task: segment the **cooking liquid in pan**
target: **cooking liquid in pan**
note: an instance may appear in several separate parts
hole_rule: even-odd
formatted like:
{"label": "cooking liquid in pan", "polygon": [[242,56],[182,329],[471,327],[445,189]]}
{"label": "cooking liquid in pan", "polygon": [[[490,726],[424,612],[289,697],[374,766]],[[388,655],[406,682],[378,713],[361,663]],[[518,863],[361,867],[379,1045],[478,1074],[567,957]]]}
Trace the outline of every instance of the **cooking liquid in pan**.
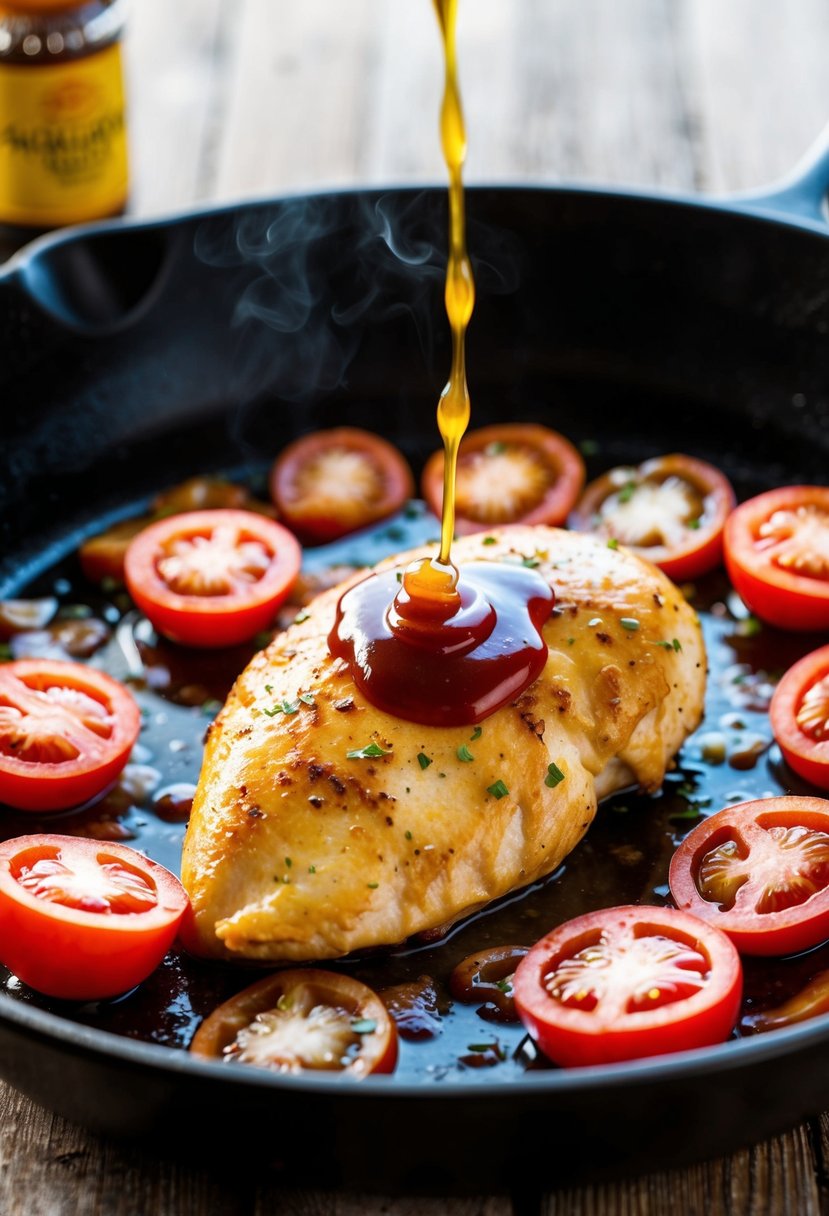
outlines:
{"label": "cooking liquid in pan", "polygon": [[460,571],[450,559],[455,520],[456,473],[459,445],[470,419],[470,401],[466,373],[466,331],[474,309],[475,284],[466,244],[463,168],[466,152],[466,135],[457,71],[456,36],[457,0],[434,0],[443,42],[445,65],[445,82],[440,124],[442,149],[449,176],[449,250],[445,287],[445,304],[453,341],[450,376],[438,403],[437,419],[444,446],[444,482],[439,556],[414,562],[400,575],[371,576],[342,597],[328,644],[333,654],[346,660],[362,693],[380,708],[413,721],[446,726],[477,722],[514,699],[542,673],[548,650],[540,632],[553,607],[554,597],[546,582],[530,569],[479,562]]}

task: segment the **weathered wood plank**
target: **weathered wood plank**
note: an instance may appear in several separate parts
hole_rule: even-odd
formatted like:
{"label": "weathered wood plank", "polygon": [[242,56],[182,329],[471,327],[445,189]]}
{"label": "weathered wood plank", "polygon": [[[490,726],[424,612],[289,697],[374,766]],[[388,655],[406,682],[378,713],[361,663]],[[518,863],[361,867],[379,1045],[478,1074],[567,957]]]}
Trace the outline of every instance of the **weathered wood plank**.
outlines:
{"label": "weathered wood plank", "polygon": [[126,41],[129,96],[129,120],[133,186],[130,210],[135,214],[148,215],[189,205],[212,193],[212,175],[207,161],[212,126],[219,120],[227,41],[233,30],[227,0],[178,0],[172,11],[166,0],[144,0],[131,8]]}
{"label": "weathered wood plank", "polygon": [[688,84],[700,129],[699,153],[702,184],[711,190],[731,190],[761,185],[787,172],[829,119],[829,79],[825,70],[826,48],[829,43],[829,8],[823,0],[749,0],[684,0],[682,7],[682,45],[685,53]]}
{"label": "weathered wood plank", "polygon": [[634,1180],[565,1190],[546,1195],[542,1203],[542,1216],[662,1216],[665,1212],[675,1216],[779,1216],[796,1212],[798,1216],[819,1216],[824,1211],[815,1177],[815,1164],[808,1129],[803,1127],[755,1147],[726,1158],[678,1171],[665,1171]]}

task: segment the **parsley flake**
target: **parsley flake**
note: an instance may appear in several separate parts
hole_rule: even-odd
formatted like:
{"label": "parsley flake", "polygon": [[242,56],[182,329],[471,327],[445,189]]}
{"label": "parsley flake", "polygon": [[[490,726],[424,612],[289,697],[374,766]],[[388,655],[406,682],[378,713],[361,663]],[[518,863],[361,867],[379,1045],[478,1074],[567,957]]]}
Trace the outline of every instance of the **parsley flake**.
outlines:
{"label": "parsley flake", "polygon": [[483,729],[480,725],[475,727],[473,733],[470,737],[470,741],[477,741],[481,737],[483,732]]}
{"label": "parsley flake", "polygon": [[316,874],[316,869],[315,865],[309,865],[308,869],[308,873],[311,874]]}
{"label": "parsley flake", "polygon": [[615,537],[611,537],[607,542],[607,548],[613,550],[617,550],[619,546],[619,542]]}
{"label": "parsley flake", "polygon": [[506,444],[501,441],[495,441],[486,445],[485,452],[487,456],[494,456],[503,454],[506,450]]}
{"label": "parsley flake", "polygon": [[510,790],[500,778],[492,785],[487,788],[487,792],[495,798],[499,800],[508,795]]}
{"label": "parsley flake", "polygon": [[377,882],[367,883],[368,888],[373,890],[378,888],[379,887],[379,883]]}
{"label": "parsley flake", "polygon": [[292,865],[292,860],[291,858],[286,856],[284,859],[285,866],[290,869]]}
{"label": "parsley flake", "polygon": [[358,1019],[351,1022],[351,1028],[354,1033],[362,1035],[374,1033],[377,1028],[377,1022],[371,1019]]}
{"label": "parsley flake", "polygon": [[487,536],[483,538],[481,543],[488,546],[496,544],[496,538],[493,536]]}
{"label": "parsley flake", "polygon": [[424,753],[419,752],[417,758],[421,770],[424,770],[432,764],[432,759]]}
{"label": "parsley flake", "polygon": [[565,780],[565,775],[559,767],[555,763],[551,763],[548,767],[547,774],[545,778],[545,786],[553,788]]}
{"label": "parsley flake", "polygon": [[306,611],[302,611],[294,617],[293,624],[299,624],[303,623],[309,619],[311,614]]}
{"label": "parsley flake", "polygon": [[295,701],[291,702],[287,700],[283,700],[270,709],[263,710],[266,716],[273,717],[280,713],[287,715],[291,715],[296,714],[299,710],[299,701]]}
{"label": "parsley flake", "polygon": [[298,700],[306,705],[313,707],[315,704],[314,694],[310,693],[305,693],[299,694]]}
{"label": "parsley flake", "polygon": [[411,832],[412,831],[408,830],[405,833],[405,838],[410,841],[411,841],[413,837]]}
{"label": "parsley flake", "polygon": [[538,557],[529,557],[523,556],[521,562],[522,566],[526,568],[533,569],[537,568],[540,564]]}
{"label": "parsley flake", "polygon": [[474,761],[474,755],[469,750],[465,743],[458,747],[456,753],[459,760],[463,762],[470,762]]}
{"label": "parsley flake", "polygon": [[618,501],[623,504],[629,502],[636,490],[636,484],[631,481],[625,484],[618,493]]}
{"label": "parsley flake", "polygon": [[378,758],[390,754],[391,750],[382,748],[376,741],[373,741],[364,748],[352,750],[347,752],[347,759],[353,759]]}

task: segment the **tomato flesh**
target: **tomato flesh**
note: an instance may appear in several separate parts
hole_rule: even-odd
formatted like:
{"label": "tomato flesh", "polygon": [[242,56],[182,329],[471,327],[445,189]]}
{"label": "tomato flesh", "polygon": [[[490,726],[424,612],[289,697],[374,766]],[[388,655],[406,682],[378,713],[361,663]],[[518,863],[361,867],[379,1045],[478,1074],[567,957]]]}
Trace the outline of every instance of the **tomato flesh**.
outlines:
{"label": "tomato flesh", "polygon": [[299,571],[302,553],[293,535],[277,523],[247,510],[220,509],[191,512],[163,519],[144,529],[129,545],[124,563],[127,586],[136,603],[163,636],[186,645],[208,648],[233,645],[249,639],[270,625],[277,608],[285,599]]}
{"label": "tomato flesh", "polygon": [[173,941],[189,900],[178,880],[163,867],[122,844],[45,834],[10,839],[0,844],[0,959],[20,980],[39,992],[62,999],[89,1000],[117,996],[144,980],[162,960]]}
{"label": "tomato flesh", "polygon": [[288,445],[275,462],[271,475],[271,493],[282,519],[302,537],[315,542],[330,541],[381,520],[398,511],[413,494],[414,484],[408,465],[399,451],[383,438],[358,428],[343,427],[306,435]]}
{"label": "tomato flesh", "polygon": [[[564,522],[584,483],[584,465],[578,452],[563,436],[543,426],[532,424],[502,424],[468,432],[461,442],[456,476],[456,532],[462,535],[505,524],[521,523],[558,525]],[[431,456],[425,467],[422,480],[423,495],[433,512],[440,517],[442,511],[444,454],[440,450]]]}
{"label": "tomato flesh", "polygon": [[801,952],[829,939],[829,802],[817,798],[777,797],[728,807],[698,825],[681,844],[671,863],[669,881],[672,894],[678,906],[714,925],[728,935],[742,954],[779,955]]}
{"label": "tomato flesh", "polygon": [[575,530],[595,532],[612,542],[621,543],[653,562],[673,579],[693,579],[715,567],[721,561],[723,526],[735,502],[734,492],[724,475],[710,464],[684,454],[672,454],[650,460],[637,467],[621,467],[613,469],[589,485],[569,518],[569,526]]}
{"label": "tomato flesh", "polygon": [[683,912],[667,908],[623,907],[595,911],[558,927],[534,945],[515,973],[514,998],[519,1017],[544,1053],[554,1062],[567,1066],[608,1063],[708,1045],[725,1040],[737,1020],[742,991],[742,969],[735,949],[724,935]]}
{"label": "tomato flesh", "polygon": [[127,689],[106,674],[77,663],[32,659],[0,665],[0,801],[21,810],[42,811],[66,809],[96,797],[112,784],[125,765],[140,730],[140,709]]}
{"label": "tomato flesh", "polygon": [[769,711],[775,738],[787,763],[794,772],[821,789],[829,791],[829,645],[809,654],[793,665],[780,681],[773,695]]}
{"label": "tomato flesh", "polygon": [[769,623],[784,629],[803,631],[829,628],[829,487],[809,486],[790,486],[767,492],[743,503],[732,514],[725,531],[725,555],[728,572],[736,590],[753,613]]}
{"label": "tomato flesh", "polygon": [[315,969],[280,972],[256,983],[216,1009],[198,1028],[190,1049],[196,1055],[293,1074],[309,1070],[341,1072],[356,1077],[393,1070],[397,1056],[397,1036],[393,1022],[380,998],[370,989],[350,977]]}

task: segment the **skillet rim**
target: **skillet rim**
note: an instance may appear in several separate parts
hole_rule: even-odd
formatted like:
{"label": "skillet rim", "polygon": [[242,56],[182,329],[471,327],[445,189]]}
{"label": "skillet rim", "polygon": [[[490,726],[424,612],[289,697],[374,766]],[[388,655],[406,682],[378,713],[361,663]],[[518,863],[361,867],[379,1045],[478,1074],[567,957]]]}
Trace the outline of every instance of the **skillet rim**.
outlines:
{"label": "skillet rim", "polygon": [[[0,1020],[27,1035],[104,1062],[114,1059],[124,1066],[144,1066],[162,1074],[197,1078],[238,1087],[380,1100],[391,1097],[408,1101],[457,1100],[537,1096],[678,1081],[686,1077],[743,1071],[759,1062],[792,1056],[829,1040],[829,1013],[789,1027],[712,1046],[616,1064],[530,1071],[511,1081],[395,1083],[394,1075],[353,1081],[339,1076],[273,1074],[263,1069],[231,1070],[220,1062],[194,1058],[188,1050],[164,1047],[72,1021],[69,1017],[35,1008],[0,992]],[[719,198],[640,188],[534,182],[473,182],[466,193],[557,195],[660,205],[772,225],[829,239],[829,226],[816,207],[810,215],[796,210],[809,202],[798,188],[805,180],[774,184],[769,189]],[[418,193],[446,191],[441,183],[377,185],[265,194],[217,205],[208,203],[147,218],[127,217],[95,222],[43,234],[18,250],[0,270],[0,282],[17,280],[25,292],[27,266],[46,250],[100,234],[171,229],[190,221],[299,201],[392,194],[412,197]]]}

